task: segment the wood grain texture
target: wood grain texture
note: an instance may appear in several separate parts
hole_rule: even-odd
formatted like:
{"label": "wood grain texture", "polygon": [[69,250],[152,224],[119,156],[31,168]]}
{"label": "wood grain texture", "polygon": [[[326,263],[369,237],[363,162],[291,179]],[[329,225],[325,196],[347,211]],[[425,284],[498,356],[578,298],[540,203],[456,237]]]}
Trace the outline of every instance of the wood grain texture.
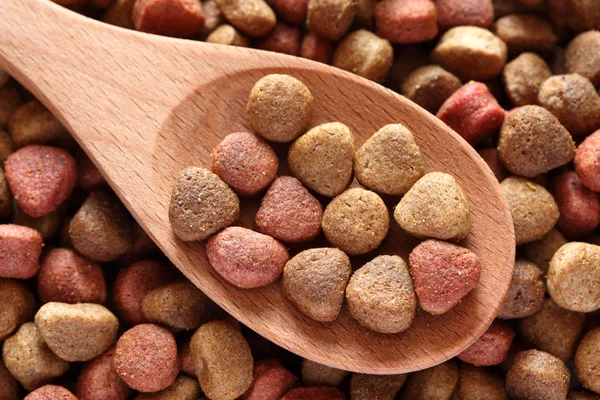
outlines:
{"label": "wood grain texture", "polygon": [[[459,136],[427,112],[402,97],[374,83],[326,65],[279,54],[153,36],[111,27],[78,15],[44,0],[0,0],[0,67],[7,70],[45,104],[72,133],[143,228],[182,272],[211,298],[247,326],[290,351],[323,364],[364,373],[404,373],[429,367],[451,358],[471,344],[490,325],[509,286],[514,261],[515,243],[511,217],[497,181],[475,151]],[[379,128],[388,123],[402,123],[413,131],[424,156],[427,171],[443,171],[453,174],[464,189],[472,207],[472,233],[463,243],[483,259],[481,283],[452,311],[438,317],[419,311],[414,326],[399,335],[383,335],[364,330],[343,311],[336,323],[324,324],[307,319],[285,300],[277,283],[257,290],[239,290],[224,282],[207,263],[204,243],[184,243],[175,238],[170,228],[167,211],[172,186],[183,167],[209,165],[211,149],[228,133],[250,129],[245,112],[246,99],[255,81],[271,72],[287,73],[303,80],[315,95],[315,112],[312,125],[333,121],[345,122],[354,132],[358,147]],[[391,232],[379,251],[356,261],[357,265],[378,254],[399,254],[405,258],[416,243],[393,222]],[[241,224],[252,228],[256,203],[244,206]],[[398,198],[386,200],[393,206]],[[276,147],[285,154],[286,146]]]}

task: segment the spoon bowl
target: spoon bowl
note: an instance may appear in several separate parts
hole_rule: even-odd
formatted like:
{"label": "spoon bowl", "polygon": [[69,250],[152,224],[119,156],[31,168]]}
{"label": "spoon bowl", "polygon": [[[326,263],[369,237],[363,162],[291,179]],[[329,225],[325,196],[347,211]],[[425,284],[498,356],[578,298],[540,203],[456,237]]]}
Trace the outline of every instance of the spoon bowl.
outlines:
{"label": "spoon bowl", "polygon": [[[410,101],[377,84],[327,65],[280,54],[160,37],[117,28],[93,21],[44,0],[4,0],[0,29],[0,65],[44,103],[70,131],[141,226],[171,260],[200,289],[242,323],[277,344],[301,356],[334,367],[363,373],[382,374],[405,373],[431,367],[455,356],[477,339],[491,324],[508,289],[514,264],[515,242],[511,216],[497,180],[475,150],[447,126]],[[401,123],[412,131],[423,155],[426,172],[441,171],[452,174],[460,183],[471,205],[472,225],[470,234],[461,244],[480,256],[483,267],[479,284],[452,310],[438,317],[419,310],[413,325],[401,334],[380,334],[367,330],[349,317],[345,307],[334,323],[319,323],[303,315],[284,298],[277,282],[261,289],[243,290],[226,283],[210,266],[205,255],[205,243],[185,243],[175,238],[167,218],[172,186],[183,168],[190,166],[209,167],[211,151],[228,133],[251,130],[244,108],[254,82],[269,73],[286,73],[303,81],[313,93],[315,108],[311,126],[336,120],[349,126],[355,136],[357,148],[384,124]],[[398,254],[405,259],[418,242],[403,232],[392,218],[388,237],[376,252],[352,260],[355,268],[379,254]],[[244,200],[239,224],[254,229],[254,214],[261,199]],[[288,145],[275,145],[284,160]],[[399,197],[385,197],[389,207],[397,204]]]}

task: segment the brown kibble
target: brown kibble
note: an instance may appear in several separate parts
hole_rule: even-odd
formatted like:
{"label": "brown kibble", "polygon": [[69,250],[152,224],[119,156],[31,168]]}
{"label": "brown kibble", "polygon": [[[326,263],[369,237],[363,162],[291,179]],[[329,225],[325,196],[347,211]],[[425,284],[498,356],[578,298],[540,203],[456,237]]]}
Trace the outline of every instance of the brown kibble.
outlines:
{"label": "brown kibble", "polygon": [[287,262],[284,268],[281,285],[284,295],[303,313],[320,322],[330,322],[336,319],[342,307],[345,292],[352,270],[348,256],[340,250],[331,248],[313,248],[301,252]]}
{"label": "brown kibble", "polygon": [[459,241],[468,236],[470,229],[470,217],[469,204],[461,188],[452,175],[440,172],[433,172],[427,174],[417,181],[400,201],[394,210],[394,218],[403,229],[413,236],[419,238],[435,238],[443,240],[452,240]]}
{"label": "brown kibble", "polygon": [[134,327],[124,333],[118,340],[113,362],[115,370],[123,381],[132,389],[142,392],[154,392],[166,389],[174,382],[178,374],[177,345],[171,332],[164,328],[153,324],[141,324]]}
{"label": "brown kibble", "polygon": [[333,59],[333,66],[340,68],[376,82],[381,82],[385,79],[393,64],[393,49],[390,43],[385,39],[380,38],[371,32],[364,29],[360,29],[351,33],[342,40],[335,51]]}
{"label": "brown kibble", "polygon": [[134,29],[134,26],[132,18],[133,9],[135,0],[115,0],[112,5],[108,8],[101,18],[102,22],[127,29]]}
{"label": "brown kibble", "polygon": [[211,43],[227,45],[242,47],[249,47],[250,45],[249,40],[238,32],[235,28],[227,24],[223,24],[218,27],[208,35],[205,42]]}
{"label": "brown kibble", "polygon": [[459,378],[452,400],[478,400],[482,399],[489,400],[508,400],[508,395],[506,395],[504,378],[493,370],[487,368],[477,367],[465,363],[460,365],[459,372]]}
{"label": "brown kibble", "polygon": [[313,97],[310,91],[301,81],[288,75],[278,74],[270,74],[257,81],[251,90],[246,110],[253,129],[265,138],[272,141],[285,143],[294,140],[304,132],[308,126],[312,117],[313,103]]}
{"label": "brown kibble", "polygon": [[293,175],[301,181],[304,185],[322,195],[329,197],[334,197],[343,192],[351,184],[354,153],[355,151],[353,134],[348,127],[338,122],[333,122],[320,125],[313,128],[294,142],[290,147],[288,154],[288,164]]}
{"label": "brown kibble", "polygon": [[582,340],[577,348],[574,360],[575,362],[575,372],[579,380],[584,387],[597,393],[600,393],[600,376],[597,371],[600,367],[600,328],[596,328],[588,332]]}
{"label": "brown kibble", "polygon": [[266,0],[275,10],[278,15],[288,22],[292,24],[303,24],[306,20],[308,9],[308,4],[309,0]]}
{"label": "brown kibble", "polygon": [[329,40],[322,38],[313,32],[307,32],[303,38],[300,47],[300,57],[301,57],[327,64],[331,64],[333,45]]}
{"label": "brown kibble", "polygon": [[69,147],[74,144],[74,140],[59,121],[38,100],[33,100],[18,108],[12,115],[8,124],[9,131],[11,135],[16,149],[29,145],[34,144],[52,145],[62,147]]}
{"label": "brown kibble", "polygon": [[20,326],[24,323],[31,320],[34,316],[35,298],[29,289],[21,282],[17,280],[0,278],[0,303],[2,306],[0,309],[0,342],[4,340],[8,337]]}
{"label": "brown kibble", "polygon": [[265,37],[261,39],[257,46],[259,49],[297,56],[299,52],[301,33],[300,28],[296,26],[292,26],[279,22],[278,22],[274,29]]}
{"label": "brown kibble", "polygon": [[201,393],[200,386],[197,380],[180,374],[176,379],[174,383],[167,388],[161,391],[153,393],[142,393],[137,395],[134,400],[197,400]]}
{"label": "brown kibble", "polygon": [[28,279],[35,276],[39,268],[39,258],[42,250],[43,240],[40,234],[36,230],[26,227],[17,225],[8,224],[4,225],[0,225],[0,278],[5,278]]}
{"label": "brown kibble", "polygon": [[69,367],[69,363],[56,356],[49,348],[36,328],[33,322],[29,322],[22,325],[16,333],[5,341],[3,347],[3,359],[7,369],[27,390],[33,390],[50,382],[55,378],[65,373]]}
{"label": "brown kibble", "polygon": [[332,245],[339,248],[349,255],[358,255],[367,253],[376,249],[382,242],[387,234],[389,226],[389,217],[387,208],[384,202],[376,193],[359,188],[351,188],[332,200],[327,206],[323,215],[322,226],[325,236]]}
{"label": "brown kibble", "polygon": [[256,362],[253,373],[254,378],[251,386],[244,394],[240,400],[278,400],[286,393],[299,385],[299,379],[286,369],[275,359],[268,359]]}
{"label": "brown kibble", "polygon": [[87,191],[93,191],[100,190],[107,187],[108,185],[106,181],[100,172],[84,151],[78,148],[75,157],[77,168],[77,181],[76,185],[77,187]]}
{"label": "brown kibble", "polygon": [[86,363],[83,367],[79,375],[77,383],[77,395],[80,400],[100,400],[104,399],[119,400],[127,400],[132,391],[121,379],[114,369],[113,362],[116,346],[114,345],[100,356]]}
{"label": "brown kibble", "polygon": [[307,18],[306,22],[309,30],[328,40],[337,41],[348,31],[353,21],[358,9],[358,0],[309,0]]}
{"label": "brown kibble", "polygon": [[385,85],[396,92],[401,93],[403,84],[410,74],[419,67],[425,66],[430,64],[428,51],[426,50],[424,46],[416,45],[412,45],[401,48],[400,51],[395,51],[396,59],[390,71],[386,80]]}
{"label": "brown kibble", "polygon": [[591,312],[600,308],[600,247],[589,243],[572,242],[564,245],[555,253],[551,260],[547,278],[548,292],[557,305],[568,310],[579,312]]}
{"label": "brown kibble", "polygon": [[459,26],[451,29],[444,34],[431,54],[432,61],[440,65],[447,70],[455,74],[464,80],[484,80],[494,78],[502,72],[507,58],[507,46],[503,41],[486,29],[470,26]]}
{"label": "brown kibble", "polygon": [[598,400],[600,399],[600,395],[595,393],[593,393],[583,389],[577,389],[575,390],[570,390],[568,396],[567,395],[567,400]]}
{"label": "brown kibble", "polygon": [[412,134],[407,128],[400,124],[391,124],[383,127],[367,140],[360,149],[356,152],[354,160],[354,172],[358,181],[365,187],[379,193],[393,195],[404,195],[424,173],[424,167],[419,147],[416,143]]}
{"label": "brown kibble", "polygon": [[565,54],[565,69],[567,74],[578,74],[590,80],[594,86],[600,85],[600,31],[593,30],[581,34],[575,37],[567,46]]}
{"label": "brown kibble", "polygon": [[1,358],[0,359],[0,398],[7,400],[19,400],[20,389],[16,380],[10,373],[5,366]]}
{"label": "brown kibble", "polygon": [[302,359],[302,381],[305,386],[329,386],[334,387],[339,386],[342,382],[350,373],[349,371],[342,370],[324,365],[307,359]]}
{"label": "brown kibble", "polygon": [[55,238],[61,227],[61,223],[63,223],[66,212],[68,211],[69,201],[67,200],[60,205],[57,209],[41,217],[35,218],[24,213],[14,201],[12,213],[13,215],[12,224],[24,226],[34,229],[40,233],[45,242]]}
{"label": "brown kibble", "polygon": [[3,167],[5,162],[9,155],[14,152],[14,148],[12,139],[8,132],[4,131],[5,130],[0,129],[0,166]]}
{"label": "brown kibble", "polygon": [[264,0],[214,0],[222,14],[229,23],[242,32],[253,37],[262,37],[266,35],[275,27],[276,21],[276,17],[274,12]]}
{"label": "brown kibble", "polygon": [[194,333],[190,345],[192,356],[198,372],[198,378],[203,392],[211,399],[233,400],[242,395],[251,386],[253,379],[253,358],[248,344],[239,331],[225,321],[212,321],[203,325]]}
{"label": "brown kibble", "polygon": [[9,185],[4,172],[2,166],[0,166],[0,221],[4,221],[9,220],[12,214],[12,207],[13,199],[12,194],[10,191]]}
{"label": "brown kibble", "polygon": [[559,230],[553,228],[539,240],[527,244],[523,247],[526,257],[540,268],[545,275],[549,267],[549,263],[556,251],[563,245],[568,242]]}
{"label": "brown kibble", "polygon": [[567,7],[567,11],[563,18],[566,18],[567,26],[577,32],[587,31],[593,29],[600,30],[600,10],[597,6],[595,0],[566,0]]}
{"label": "brown kibble", "polygon": [[502,162],[507,169],[515,174],[530,178],[534,177],[568,163],[573,158],[575,151],[575,146],[572,138],[568,131],[563,127],[555,116],[547,110],[537,105],[529,105],[518,108],[507,114],[499,136],[498,148]]}
{"label": "brown kibble", "polygon": [[438,32],[436,6],[431,0],[385,0],[377,4],[375,15],[377,30],[377,35],[388,40],[393,43],[406,44],[423,42],[435,38]]}
{"label": "brown kibble", "polygon": [[383,400],[394,400],[397,394],[404,384],[407,376],[406,374],[388,375],[374,375],[353,373],[350,382],[350,393],[352,400],[370,400],[374,399]]}
{"label": "brown kibble", "polygon": [[457,384],[459,374],[456,361],[452,359],[434,367],[414,372],[409,375],[403,388],[400,395],[400,400],[413,400],[450,399],[451,396]]}
{"label": "brown kibble", "polygon": [[568,391],[570,378],[569,371],[561,360],[547,353],[536,350],[523,351],[518,354],[512,367],[508,372],[506,376],[506,388],[507,392],[511,398],[524,399],[565,400]]}
{"label": "brown kibble", "polygon": [[409,328],[413,321],[416,309],[416,297],[412,280],[405,262],[398,256],[378,256],[353,273],[345,293],[350,314],[363,326],[380,333],[397,333]]}
{"label": "brown kibble", "polygon": [[530,104],[537,104],[539,89],[544,81],[551,77],[552,73],[549,66],[541,57],[534,53],[523,53],[507,64],[503,72],[503,79],[505,90],[513,105],[518,107]]}
{"label": "brown kibble", "polygon": [[52,400],[56,399],[65,400],[78,400],[70,391],[60,386],[52,385],[45,385],[28,394],[23,400]]}
{"label": "brown kibble", "polygon": [[512,342],[515,336],[515,332],[507,322],[495,320],[485,333],[481,336],[469,347],[456,357],[462,361],[477,366],[488,366],[497,365],[503,362],[506,358]]}
{"label": "brown kibble", "polygon": [[558,41],[558,37],[554,32],[551,25],[545,20],[534,15],[522,14],[512,14],[501,18],[496,21],[493,28],[494,33],[505,42],[511,52],[518,53],[526,51],[549,52]]}
{"label": "brown kibble", "polygon": [[358,0],[357,9],[356,13],[352,27],[358,29],[362,29],[373,30],[374,24],[375,15],[375,11],[378,1],[376,0]]}
{"label": "brown kibble", "polygon": [[169,218],[173,231],[183,241],[194,241],[207,239],[211,235],[232,224],[238,219],[240,210],[239,200],[236,194],[215,174],[204,168],[191,167],[184,169],[173,188],[169,212]]}
{"label": "brown kibble", "polygon": [[542,280],[542,272],[538,266],[532,262],[521,259],[517,259],[515,265],[511,282],[507,293],[497,315],[497,318],[504,319],[524,318],[537,312],[542,307],[544,299],[545,291],[544,284]]}
{"label": "brown kibble", "polygon": [[[11,118],[14,114],[21,104],[21,97],[20,93],[17,88],[12,85],[5,85],[0,88],[0,128],[4,128],[8,125]],[[13,136],[13,130],[9,129],[9,133],[10,131]]]}
{"label": "brown kibble", "polygon": [[458,26],[478,26],[484,28],[489,28],[493,24],[494,18],[494,12],[492,0],[436,0],[435,3],[437,11],[438,24],[440,29],[444,30]]}
{"label": "brown kibble", "polygon": [[461,81],[453,74],[436,65],[429,65],[419,68],[412,72],[403,84],[401,93],[409,99],[416,103],[430,112],[435,114],[444,102],[455,92],[462,86]]}

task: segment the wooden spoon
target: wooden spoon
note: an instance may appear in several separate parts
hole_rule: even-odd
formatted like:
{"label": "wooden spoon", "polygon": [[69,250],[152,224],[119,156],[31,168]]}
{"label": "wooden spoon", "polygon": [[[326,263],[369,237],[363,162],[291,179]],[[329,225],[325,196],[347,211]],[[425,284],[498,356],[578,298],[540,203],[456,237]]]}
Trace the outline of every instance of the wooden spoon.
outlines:
{"label": "wooden spoon", "polygon": [[[444,124],[413,103],[379,85],[327,65],[275,53],[154,36],[109,26],[81,16],[45,0],[2,0],[0,24],[0,68],[5,69],[36,96],[58,117],[88,154],[134,217],[176,266],[207,295],[245,325],[279,345],[303,357],[338,368],[365,373],[387,374],[408,372],[434,366],[460,353],[482,334],[492,322],[508,288],[514,264],[515,246],[512,220],[497,180],[473,148]],[[455,309],[438,317],[419,311],[413,327],[399,334],[383,335],[363,329],[344,312],[334,323],[317,323],[298,312],[282,295],[277,284],[254,290],[240,290],[223,281],[207,263],[204,243],[185,243],[175,238],[170,227],[167,211],[172,187],[181,170],[188,166],[209,166],[211,151],[228,133],[251,130],[244,110],[251,87],[260,77],[272,72],[291,74],[306,83],[315,97],[314,125],[337,120],[353,129],[358,147],[382,125],[401,122],[413,132],[423,154],[427,171],[443,171],[453,174],[464,189],[472,208],[472,231],[463,244],[480,256],[483,266],[480,283]],[[376,254],[398,254],[405,258],[415,244],[392,220],[390,234]],[[243,208],[241,225],[253,227],[253,206]]]}

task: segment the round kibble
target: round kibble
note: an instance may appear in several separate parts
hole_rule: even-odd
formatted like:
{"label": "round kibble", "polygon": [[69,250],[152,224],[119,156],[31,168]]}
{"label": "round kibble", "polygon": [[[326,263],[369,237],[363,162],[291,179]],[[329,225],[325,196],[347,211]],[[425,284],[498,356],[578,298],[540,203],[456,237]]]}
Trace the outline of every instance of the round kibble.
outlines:
{"label": "round kibble", "polygon": [[359,183],[369,189],[382,194],[397,195],[405,194],[424,173],[424,167],[420,150],[410,130],[400,124],[391,124],[383,127],[364,143],[362,147],[356,152],[354,160],[354,173]]}
{"label": "round kibble", "polygon": [[132,12],[132,19],[136,30],[156,34],[181,38],[190,38],[198,34],[204,25],[205,19],[201,5],[199,2],[183,0],[136,0]]}
{"label": "round kibble", "polygon": [[389,226],[389,217],[387,208],[384,202],[376,193],[359,188],[351,188],[335,198],[327,206],[323,215],[322,226],[325,236],[332,245],[339,248],[349,255],[357,255],[364,254],[376,249],[386,237]]}
{"label": "round kibble", "polygon": [[237,29],[246,34],[253,37],[261,37],[266,35],[276,26],[276,17],[274,12],[264,0],[215,0],[216,5],[226,20]]}
{"label": "round kibble", "polygon": [[200,37],[206,39],[206,37],[220,26],[224,24],[225,21],[223,16],[219,10],[214,0],[202,0],[201,3],[202,8],[205,19],[204,25],[201,29],[200,33]]}
{"label": "round kibble", "polygon": [[285,394],[280,400],[303,400],[307,399],[316,400],[343,400],[346,398],[343,392],[336,388],[323,386],[319,386],[317,387],[303,387],[294,389]]}
{"label": "round kibble", "polygon": [[42,236],[35,230],[27,227],[16,225],[9,224],[5,225],[0,225],[0,278],[5,278],[28,279],[34,276],[38,272],[40,255],[42,250],[43,242]]}
{"label": "round kibble", "polygon": [[306,21],[309,31],[313,32],[322,37],[332,41],[338,41],[349,29],[353,21],[358,10],[358,2],[355,0],[309,0],[308,4],[307,19]]}
{"label": "round kibble", "polygon": [[322,195],[329,197],[334,197],[341,193],[350,185],[352,178],[353,160],[355,151],[353,134],[348,127],[337,122],[317,126],[296,140],[290,147],[288,154],[288,164],[293,175],[309,188]]}
{"label": "round kibble", "polygon": [[478,366],[488,366],[497,365],[503,362],[506,358],[512,342],[515,336],[513,329],[506,322],[495,320],[485,333],[481,336],[469,347],[457,356],[461,361]]}
{"label": "round kibble", "polygon": [[385,0],[378,3],[375,14],[377,29],[377,34],[393,43],[403,44],[418,43],[434,39],[438,32],[436,6],[431,0]]}
{"label": "round kibble", "polygon": [[169,212],[169,219],[173,230],[180,239],[187,241],[194,241],[207,239],[211,235],[232,224],[238,219],[240,210],[239,200],[235,193],[215,174],[203,168],[189,167],[182,172],[173,188]]}
{"label": "round kibble", "polygon": [[580,32],[592,29],[600,30],[600,11],[593,0],[567,0],[567,5],[566,22],[567,26],[577,32]]}
{"label": "round kibble", "polygon": [[29,289],[21,282],[16,280],[0,278],[0,303],[2,306],[0,309],[0,342],[7,338],[20,326],[24,323],[32,319],[35,311],[35,298]]}
{"label": "round kibble", "polygon": [[600,164],[597,159],[600,159],[600,129],[587,137],[579,146],[575,155],[574,162],[576,172],[584,185],[591,190],[596,192],[600,191]]}
{"label": "round kibble", "polygon": [[588,391],[583,389],[579,389],[575,390],[570,390],[568,396],[567,395],[567,400],[598,400],[600,397],[600,395]]}
{"label": "round kibble", "polygon": [[249,47],[250,43],[248,39],[241,34],[232,26],[227,24],[223,24],[218,27],[208,35],[205,42],[211,43],[227,45],[242,47]]}
{"label": "round kibble", "polygon": [[305,22],[307,16],[308,8],[308,4],[309,0],[268,0],[268,3],[274,8],[278,15],[288,22],[292,24],[301,24]]}
{"label": "round kibble", "polygon": [[396,333],[405,330],[412,324],[416,309],[416,297],[412,280],[405,262],[398,256],[378,256],[353,273],[347,288],[346,294],[350,315],[362,325],[377,332],[384,333]]}
{"label": "round kibble", "polygon": [[115,370],[119,376],[129,387],[140,392],[154,392],[165,389],[171,385],[176,379],[178,372],[177,347],[174,337],[168,330],[157,325],[149,324],[141,324],[125,332],[118,340],[113,362]]}
{"label": "round kibble", "polygon": [[327,64],[330,64],[332,59],[333,46],[331,42],[323,38],[312,32],[307,32],[302,39],[299,52],[300,57],[301,57]]}
{"label": "round kibble", "polygon": [[600,31],[596,30],[586,32],[582,33],[574,38],[566,47],[565,58],[565,67],[566,73],[571,74],[576,73],[590,80],[593,85],[598,86],[600,83]]}
{"label": "round kibble", "polygon": [[529,350],[519,353],[516,357],[513,365],[506,375],[506,388],[507,392],[511,398],[524,399],[541,399],[554,400],[565,399],[568,391],[570,376],[569,371],[561,360],[547,353],[536,350]]}
{"label": "round kibble", "polygon": [[432,113],[436,113],[444,102],[455,92],[462,86],[461,81],[453,74],[436,65],[428,65],[419,68],[412,72],[403,83],[401,93],[406,97]]}
{"label": "round kibble", "polygon": [[4,364],[0,358],[0,398],[7,400],[18,400],[20,391],[19,386],[16,380],[7,369]]}
{"label": "round kibble", "polygon": [[569,171],[555,176],[552,182],[554,197],[559,209],[560,215],[557,227],[563,233],[570,239],[578,239],[593,233],[600,223],[600,201],[595,193],[584,186],[575,171]]}
{"label": "round kibble", "polygon": [[491,0],[436,0],[435,4],[437,10],[438,24],[440,29],[444,30],[458,26],[478,26],[484,28],[489,28],[493,24],[494,18],[494,10]]}
{"label": "round kibble", "polygon": [[506,319],[524,318],[535,313],[542,307],[545,293],[545,288],[542,279],[542,272],[540,268],[532,262],[518,258],[516,261],[510,286],[502,304],[497,314],[497,318]]}
{"label": "round kibble", "polygon": [[395,61],[386,80],[385,85],[396,92],[401,93],[403,84],[410,74],[419,67],[430,65],[429,54],[422,46],[416,45],[410,45],[405,47],[404,47],[402,51],[397,52]]}
{"label": "round kibble", "polygon": [[505,89],[507,94],[513,105],[518,107],[531,104],[537,104],[539,89],[544,82],[551,77],[552,73],[549,66],[541,57],[534,53],[527,52],[520,55],[513,60],[506,64],[502,75]]}
{"label": "round kibble", "polygon": [[342,370],[324,365],[307,359],[303,359],[301,368],[302,374],[302,381],[305,386],[330,386],[334,387],[339,386],[342,382],[350,373],[349,371]]}
{"label": "round kibble", "polygon": [[393,49],[390,43],[386,40],[380,38],[373,33],[364,29],[353,32],[346,36],[339,44],[334,54],[332,65],[339,68],[353,73],[376,82],[382,82],[388,74],[393,64]]}
{"label": "round kibble", "polygon": [[174,383],[167,388],[161,391],[153,393],[142,393],[137,395],[133,400],[197,400],[201,393],[200,387],[198,381],[184,375],[179,375],[176,379]]}
{"label": "round kibble", "polygon": [[[0,221],[4,221],[9,220],[12,214],[12,207],[13,199],[3,168],[0,166]],[[0,164],[3,162],[0,159]]]}
{"label": "round kibble", "polygon": [[453,400],[476,400],[480,399],[493,400],[509,400],[505,390],[505,383],[503,377],[495,372],[486,368],[476,367],[465,363],[460,366],[459,371],[459,379],[453,396]]}
{"label": "round kibble", "polygon": [[263,50],[277,52],[295,56],[298,56],[301,36],[300,28],[282,23],[278,22],[275,28],[265,37],[258,42],[258,48]]}
{"label": "round kibble", "polygon": [[434,238],[444,240],[454,240],[459,241],[465,238],[470,230],[470,217],[469,204],[460,186],[451,175],[440,172],[433,172],[425,175],[417,181],[396,206],[394,213],[394,218],[403,229],[413,236],[420,238]]}
{"label": "round kibble", "polygon": [[349,258],[341,250],[330,248],[314,248],[303,251],[288,261],[284,267],[281,285],[284,295],[303,313],[320,322],[330,322],[336,319],[342,307],[345,291],[352,272]]}
{"label": "round kibble", "polygon": [[505,42],[511,52],[519,53],[525,51],[549,52],[558,41],[558,37],[554,32],[550,23],[545,20],[534,15],[520,14],[512,14],[501,18],[496,21],[493,28],[494,33]]}
{"label": "round kibble", "polygon": [[78,400],[70,391],[60,386],[52,385],[45,385],[28,394],[23,400],[47,400],[51,399],[70,400]]}
{"label": "round kibble", "polygon": [[596,328],[588,332],[582,340],[577,348],[574,360],[575,362],[575,372],[577,377],[584,387],[597,393],[600,393],[600,377],[597,370],[600,368],[600,328]]}
{"label": "round kibble", "polygon": [[523,247],[525,255],[530,261],[534,262],[537,266],[541,268],[543,273],[545,274],[549,267],[549,263],[556,251],[563,245],[567,243],[567,241],[560,231],[556,229],[552,229],[539,240],[527,244]]}
{"label": "round kibble", "polygon": [[405,382],[407,374],[387,375],[374,375],[353,373],[350,382],[350,395],[353,400],[369,400],[373,399],[390,400],[395,399],[397,394]]}
{"label": "round kibble", "polygon": [[[50,111],[45,108],[39,101],[34,100],[21,106],[12,114],[8,123],[8,128],[16,149],[33,144],[40,144],[53,145],[63,147],[70,147],[75,142],[63,126]],[[2,114],[0,111],[0,125],[2,125]]]}
{"label": "round kibble", "polygon": [[436,366],[409,374],[405,384],[400,394],[400,400],[418,400],[441,399],[450,399],[456,387],[459,375],[457,365],[454,360],[450,360]]}
{"label": "round kibble", "polygon": [[132,391],[121,379],[115,370],[113,363],[116,345],[113,345],[100,356],[86,363],[83,367],[79,375],[77,383],[77,395],[80,400],[98,400],[102,399],[125,400],[128,398]]}
{"label": "round kibble", "polygon": [[241,196],[252,196],[257,194],[267,187],[275,178],[277,174],[278,164],[277,156],[269,144],[253,133],[241,132],[228,135],[213,151],[211,155],[212,161],[211,170]]}
{"label": "round kibble", "polygon": [[299,385],[299,379],[282,366],[280,362],[275,359],[268,359],[256,362],[253,372],[254,379],[251,386],[245,393],[242,399],[246,400],[280,399],[286,393]]}

